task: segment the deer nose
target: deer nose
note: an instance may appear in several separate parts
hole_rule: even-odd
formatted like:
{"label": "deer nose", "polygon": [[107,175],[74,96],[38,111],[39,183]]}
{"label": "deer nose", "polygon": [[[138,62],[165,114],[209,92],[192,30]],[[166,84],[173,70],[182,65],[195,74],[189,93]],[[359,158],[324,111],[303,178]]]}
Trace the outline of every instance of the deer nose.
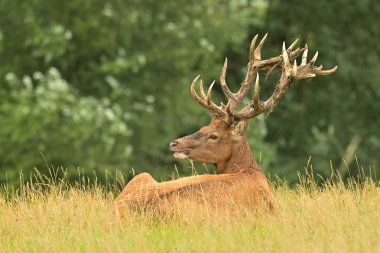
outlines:
{"label": "deer nose", "polygon": [[176,140],[171,142],[170,141],[169,148],[177,147],[176,146],[178,145],[178,141]]}

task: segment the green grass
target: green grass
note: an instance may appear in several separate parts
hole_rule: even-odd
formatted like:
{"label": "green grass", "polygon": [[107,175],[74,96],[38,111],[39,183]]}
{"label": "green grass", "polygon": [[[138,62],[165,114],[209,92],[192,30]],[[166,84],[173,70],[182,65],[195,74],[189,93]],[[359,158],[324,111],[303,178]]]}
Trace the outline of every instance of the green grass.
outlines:
{"label": "green grass", "polygon": [[0,198],[0,252],[380,252],[380,189],[372,182],[368,180],[361,183],[345,185],[341,183],[328,184],[322,188],[318,188],[312,183],[304,181],[301,185],[292,189],[284,185],[274,187],[277,208],[274,214],[238,210],[230,215],[208,207],[202,209],[198,207],[181,209],[169,216],[159,217],[148,211],[144,213],[129,214],[121,221],[108,213],[113,199],[113,194],[96,185],[88,186],[69,186],[62,183],[47,185],[28,185],[14,196],[5,196],[4,189]]}

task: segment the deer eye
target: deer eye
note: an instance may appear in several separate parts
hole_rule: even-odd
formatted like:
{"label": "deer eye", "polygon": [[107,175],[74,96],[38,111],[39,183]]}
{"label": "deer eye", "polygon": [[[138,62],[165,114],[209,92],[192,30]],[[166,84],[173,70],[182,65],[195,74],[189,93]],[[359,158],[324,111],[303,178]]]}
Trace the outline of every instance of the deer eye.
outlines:
{"label": "deer eye", "polygon": [[209,136],[208,139],[215,140],[219,137],[218,136],[214,134],[213,134]]}

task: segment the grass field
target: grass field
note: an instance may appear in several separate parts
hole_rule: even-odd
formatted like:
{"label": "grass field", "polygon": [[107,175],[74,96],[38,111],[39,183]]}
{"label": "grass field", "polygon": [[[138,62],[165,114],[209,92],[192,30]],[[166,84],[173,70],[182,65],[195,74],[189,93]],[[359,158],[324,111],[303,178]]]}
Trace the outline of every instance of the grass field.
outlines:
{"label": "grass field", "polygon": [[279,186],[273,187],[277,208],[274,214],[237,210],[231,215],[206,207],[202,209],[197,207],[182,209],[169,217],[158,217],[149,212],[128,215],[125,219],[119,220],[110,215],[109,211],[114,195],[99,186],[89,184],[85,186],[69,186],[63,183],[27,185],[15,196],[6,196],[4,189],[0,196],[0,252],[380,252],[380,190],[372,181],[366,180],[359,184],[332,183],[320,189],[311,182],[305,179],[299,186],[291,189],[284,184]]}

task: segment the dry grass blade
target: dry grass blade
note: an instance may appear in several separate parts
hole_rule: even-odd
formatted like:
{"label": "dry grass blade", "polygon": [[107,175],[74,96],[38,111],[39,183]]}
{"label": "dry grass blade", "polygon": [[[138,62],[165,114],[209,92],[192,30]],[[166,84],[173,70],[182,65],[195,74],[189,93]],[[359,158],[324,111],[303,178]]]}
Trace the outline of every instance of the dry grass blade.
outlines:
{"label": "dry grass blade", "polygon": [[166,252],[294,252],[297,244],[296,252],[379,252],[380,223],[378,217],[380,206],[380,190],[373,182],[366,180],[359,184],[327,183],[324,188],[313,187],[308,178],[302,181],[310,183],[300,185],[295,189],[291,189],[285,184],[273,186],[277,205],[276,213],[270,214],[250,211],[235,205],[232,200],[229,204],[234,213],[226,213],[224,209],[219,209],[204,203],[196,203],[189,199],[185,200],[181,198],[164,204],[170,207],[171,215],[162,216],[152,211],[142,211],[138,213],[126,213],[127,218],[122,220],[114,219],[109,216],[108,209],[113,199],[112,193],[106,193],[102,187],[89,185],[85,188],[71,187],[61,190],[55,189],[59,186],[52,186],[52,190],[41,194],[37,191],[28,192],[28,199],[24,194],[7,200],[0,196],[0,252],[126,252]]}

